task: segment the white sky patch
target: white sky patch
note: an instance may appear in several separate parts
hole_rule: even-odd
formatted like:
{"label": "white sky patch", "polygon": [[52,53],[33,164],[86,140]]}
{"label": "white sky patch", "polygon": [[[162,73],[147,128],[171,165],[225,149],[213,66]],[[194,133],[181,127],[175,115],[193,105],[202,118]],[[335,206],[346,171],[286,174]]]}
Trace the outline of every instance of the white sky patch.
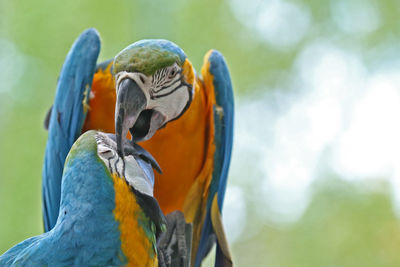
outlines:
{"label": "white sky patch", "polygon": [[338,28],[344,32],[349,34],[364,35],[372,32],[378,29],[381,23],[380,14],[377,3],[372,0],[331,0],[331,9],[332,17],[334,21]]}
{"label": "white sky patch", "polygon": [[357,94],[362,88],[366,74],[365,68],[360,59],[354,54],[341,49],[326,41],[321,41],[312,42],[301,51],[294,64],[294,75],[299,75],[300,81],[304,83],[303,87],[307,90],[313,90],[316,97],[329,97],[330,99],[343,100],[347,98],[353,98],[352,95]]}
{"label": "white sky patch", "polygon": [[[291,73],[294,82],[285,90],[277,90],[256,96],[250,96],[237,102],[235,127],[235,144],[232,163],[231,174],[232,184],[249,188],[245,189],[247,200],[256,205],[264,205],[260,212],[271,222],[283,223],[297,220],[302,214],[308,204],[310,195],[310,185],[318,177],[321,166],[321,157],[337,143],[344,130],[348,127],[349,121],[348,117],[353,113],[353,105],[364,91],[366,72],[364,65],[356,55],[345,51],[326,42],[319,41],[309,45],[300,53],[293,66]],[[328,167],[333,163],[328,162]]]}
{"label": "white sky patch", "polygon": [[[280,114],[281,105],[290,105],[291,98],[286,100],[286,96],[272,93],[261,96],[257,99],[251,98],[237,103],[236,114],[235,142],[231,172],[232,183],[242,187],[247,187],[246,194],[247,202],[263,206],[257,211],[271,221],[279,222],[286,222],[296,220],[308,203],[308,199],[304,198],[309,184],[312,180],[310,161],[314,160],[304,156],[301,144],[297,144],[298,124],[292,121],[297,119],[294,112]],[[279,108],[274,102],[279,99]]]}
{"label": "white sky patch", "polygon": [[[24,72],[27,68],[26,63],[26,58],[23,54],[19,52],[15,45],[11,42],[5,39],[0,38],[0,124],[3,126],[10,120],[9,111],[11,109],[14,102],[18,84],[23,78]],[[0,131],[4,131],[5,127],[0,127]],[[29,98],[25,97],[22,99],[29,100]]]}
{"label": "white sky patch", "polygon": [[281,0],[272,0],[268,1],[256,0],[247,1],[235,0],[230,0],[229,3],[238,20],[250,29],[256,30],[260,37],[272,46],[278,49],[283,49],[292,47],[302,40],[307,32],[311,23],[311,13],[305,6]]}
{"label": "white sky patch", "polygon": [[240,187],[236,186],[229,186],[225,195],[223,211],[223,222],[225,226],[227,234],[227,237],[230,243],[234,242],[236,240],[241,237],[242,233],[246,226],[246,221],[247,216],[246,203],[243,191]]}
{"label": "white sky patch", "polygon": [[290,84],[282,82],[285,90],[271,90],[239,99],[236,106],[235,141],[231,171],[231,183],[243,189],[248,211],[255,210],[269,222],[281,224],[297,220],[306,208],[310,197],[310,184],[324,173],[333,171],[345,179],[360,181],[366,185],[377,178],[387,179],[392,185],[395,204],[400,216],[400,68],[395,57],[384,61],[378,69],[368,71],[358,55],[325,41],[317,41],[305,47],[299,54],[289,75],[293,78]]}
{"label": "white sky patch", "polygon": [[1,68],[0,77],[0,93],[7,93],[11,91],[16,85],[21,78],[24,72],[26,64],[24,55],[19,52],[13,43],[5,39],[0,39],[0,70]]}
{"label": "white sky patch", "polygon": [[392,175],[397,162],[400,157],[400,123],[398,123],[400,115],[400,72],[395,74],[379,74],[372,77],[367,81],[367,86],[365,94],[357,101],[352,114],[350,126],[343,133],[336,147],[337,148],[335,156],[338,171],[345,177],[356,178],[372,178],[387,177]]}
{"label": "white sky patch", "polygon": [[400,128],[399,120],[400,116],[400,69],[394,70],[388,70],[380,71],[367,79],[366,84],[365,92],[354,105],[354,111],[351,113],[349,127],[343,131],[335,146],[334,155],[332,164],[337,172],[343,177],[350,180],[364,180],[368,181],[369,178],[377,179],[381,178],[386,179],[392,184],[393,198],[397,214],[400,215]]}

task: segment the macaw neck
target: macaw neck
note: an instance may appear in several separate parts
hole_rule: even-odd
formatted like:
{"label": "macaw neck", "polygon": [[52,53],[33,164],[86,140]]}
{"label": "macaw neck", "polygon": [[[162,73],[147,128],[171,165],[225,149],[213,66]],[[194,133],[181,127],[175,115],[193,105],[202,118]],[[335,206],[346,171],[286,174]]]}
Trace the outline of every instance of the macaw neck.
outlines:
{"label": "macaw neck", "polygon": [[153,155],[162,168],[163,174],[155,173],[155,179],[154,196],[158,201],[164,213],[167,214],[175,210],[183,210],[185,199],[194,182],[204,168],[206,159],[209,152],[209,146],[212,130],[210,128],[212,104],[210,100],[210,94],[206,92],[202,81],[197,79],[193,101],[187,111],[178,119],[167,124],[165,128],[161,129],[149,140],[141,143],[142,146]]}
{"label": "macaw neck", "polygon": [[[96,142],[91,143],[81,145],[78,150],[74,151],[72,149],[67,159],[62,180],[62,187],[60,208],[59,215],[55,227],[48,233],[50,238],[47,240],[56,240],[54,247],[61,250],[66,251],[77,258],[75,262],[79,262],[83,265],[94,258],[103,264],[120,265],[128,262],[126,255],[122,250],[119,226],[119,222],[114,218],[115,200],[115,193],[112,179],[107,169],[98,157],[96,151]],[[84,257],[92,257],[92,259],[88,259]]]}
{"label": "macaw neck", "polygon": [[[156,231],[153,231],[155,224],[147,215],[141,206],[141,195],[146,196],[146,194],[142,194],[116,175],[112,175],[112,179],[114,184],[115,194],[115,208],[113,211],[114,218],[119,224],[119,230],[121,234],[121,247],[124,253],[127,257],[129,263],[136,263],[132,266],[148,266],[147,261],[157,259],[156,250]],[[146,254],[150,258],[145,258]]]}
{"label": "macaw neck", "polygon": [[67,159],[62,180],[61,204],[60,205],[59,219],[63,219],[64,215],[68,216],[69,213],[73,214],[77,213],[82,217],[87,217],[87,219],[92,216],[107,214],[113,211],[114,207],[114,194],[113,184],[107,169],[98,157],[95,149],[79,151]]}
{"label": "macaw neck", "polygon": [[73,228],[77,235],[77,243],[82,245],[82,249],[91,248],[102,250],[102,243],[109,243],[114,245],[114,253],[135,266],[152,266],[157,259],[155,243],[156,237],[152,219],[142,210],[143,195],[130,186],[126,181],[115,174],[111,175],[95,151],[79,152],[75,157],[68,160],[64,172],[62,188],[61,203],[59,217],[55,228]]}

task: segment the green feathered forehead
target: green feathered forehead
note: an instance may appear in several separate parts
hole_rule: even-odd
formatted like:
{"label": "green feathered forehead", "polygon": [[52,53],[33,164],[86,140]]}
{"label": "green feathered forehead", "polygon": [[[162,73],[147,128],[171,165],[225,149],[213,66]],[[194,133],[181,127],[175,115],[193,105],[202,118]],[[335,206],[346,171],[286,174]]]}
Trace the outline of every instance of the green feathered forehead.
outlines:
{"label": "green feathered forehead", "polygon": [[114,64],[114,72],[115,74],[122,71],[133,72],[139,72],[149,76],[155,73],[159,69],[172,65],[176,62],[180,66],[182,66],[186,58],[185,54],[178,46],[171,42],[166,40],[142,40],[129,46],[123,50],[115,57]]}

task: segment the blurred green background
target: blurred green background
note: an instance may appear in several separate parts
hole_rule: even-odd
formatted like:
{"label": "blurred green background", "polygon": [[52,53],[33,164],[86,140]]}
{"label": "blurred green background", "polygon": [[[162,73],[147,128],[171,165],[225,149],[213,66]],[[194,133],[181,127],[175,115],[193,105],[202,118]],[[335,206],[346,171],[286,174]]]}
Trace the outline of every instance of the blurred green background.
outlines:
{"label": "blurred green background", "polygon": [[[144,1],[54,1],[48,0],[20,1],[0,0],[0,253],[23,239],[42,232],[41,207],[41,168],[47,135],[42,126],[44,117],[53,100],[57,78],[66,54],[76,37],[86,28],[94,27],[100,32],[102,40],[101,61],[110,58],[130,43],[145,38],[165,38],[173,41],[183,48],[197,70],[201,67],[203,55],[211,48],[219,49],[226,57],[232,76],[236,98],[235,144],[224,210],[224,219],[236,266],[400,266],[400,123],[400,2],[396,0],[262,0]],[[211,266],[211,257],[205,265]]]}

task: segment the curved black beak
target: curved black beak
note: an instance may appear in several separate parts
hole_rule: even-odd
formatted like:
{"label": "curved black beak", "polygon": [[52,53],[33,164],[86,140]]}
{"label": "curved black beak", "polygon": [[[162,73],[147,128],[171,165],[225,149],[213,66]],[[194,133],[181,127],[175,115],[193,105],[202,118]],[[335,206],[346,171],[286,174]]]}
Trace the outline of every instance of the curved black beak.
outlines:
{"label": "curved black beak", "polygon": [[116,106],[115,113],[115,126],[116,134],[117,150],[118,154],[122,157],[124,156],[123,146],[124,140],[130,128],[132,128],[136,121],[140,113],[146,108],[147,104],[147,100],[142,90],[135,81],[129,78],[125,78],[120,82],[118,86]]}

